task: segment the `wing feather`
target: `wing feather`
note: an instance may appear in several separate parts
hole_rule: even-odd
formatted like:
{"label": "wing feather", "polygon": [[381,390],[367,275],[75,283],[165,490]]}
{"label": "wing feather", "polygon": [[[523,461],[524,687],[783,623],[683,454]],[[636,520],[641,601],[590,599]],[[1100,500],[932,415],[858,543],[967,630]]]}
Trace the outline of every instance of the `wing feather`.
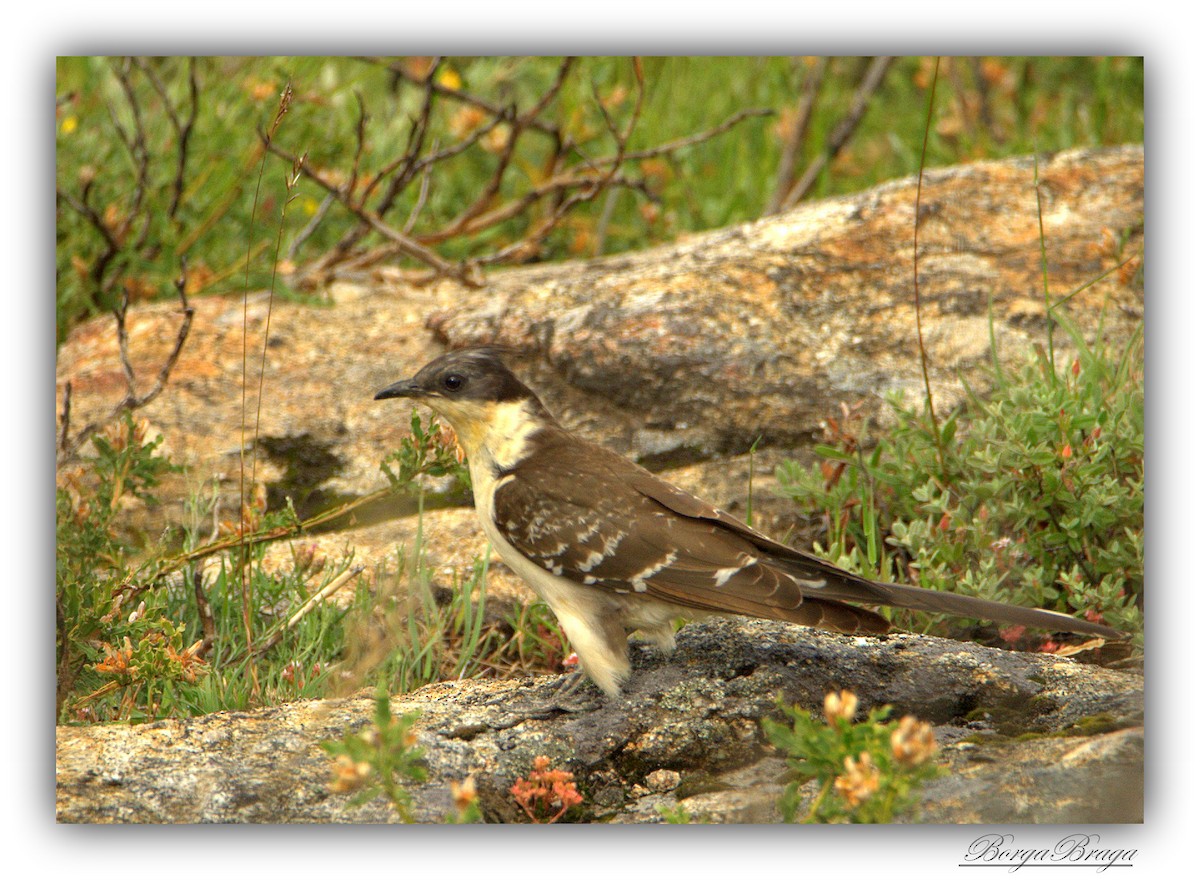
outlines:
{"label": "wing feather", "polygon": [[874,613],[819,596],[806,598],[803,580],[773,559],[774,551],[784,547],[750,529],[736,525],[738,520],[657,478],[619,456],[575,442],[541,450],[541,454],[554,454],[554,468],[538,467],[536,459],[516,468],[497,490],[493,504],[496,526],[508,541],[548,571],[587,586],[625,593],[638,593],[663,602],[706,611],[752,615],[854,631],[887,631],[887,622]]}

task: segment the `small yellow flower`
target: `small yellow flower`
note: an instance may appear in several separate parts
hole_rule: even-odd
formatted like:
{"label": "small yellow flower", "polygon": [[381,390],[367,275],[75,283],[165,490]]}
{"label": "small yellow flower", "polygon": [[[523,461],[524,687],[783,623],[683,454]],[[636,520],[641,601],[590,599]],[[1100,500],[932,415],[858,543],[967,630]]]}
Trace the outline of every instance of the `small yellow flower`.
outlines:
{"label": "small yellow flower", "polygon": [[447,67],[440,72],[437,77],[437,82],[444,87],[449,89],[456,90],[461,89],[463,83],[459,74],[451,67]]}
{"label": "small yellow flower", "polygon": [[78,118],[72,115],[63,118],[60,130],[62,134],[67,135],[72,133],[78,128]]}
{"label": "small yellow flower", "polygon": [[826,697],[824,703],[824,710],[826,719],[829,724],[834,724],[837,718],[848,722],[852,721],[858,706],[858,698],[852,692],[843,689],[840,693],[831,691]]}

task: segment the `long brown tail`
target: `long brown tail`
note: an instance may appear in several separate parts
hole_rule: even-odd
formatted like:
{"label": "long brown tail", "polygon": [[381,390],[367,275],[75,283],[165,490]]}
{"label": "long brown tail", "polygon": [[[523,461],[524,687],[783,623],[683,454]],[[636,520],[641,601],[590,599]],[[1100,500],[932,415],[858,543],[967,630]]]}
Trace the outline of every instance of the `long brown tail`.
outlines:
{"label": "long brown tail", "polygon": [[[962,616],[1103,637],[1109,639],[1126,639],[1128,635],[1114,628],[1058,612],[1012,605],[990,600],[899,584],[874,581],[851,573],[811,555],[789,550],[786,558],[775,555],[780,567],[803,579],[798,582],[805,601],[796,612],[816,601],[831,605],[842,602],[881,605]],[[823,625],[837,627],[837,611],[826,614]],[[872,631],[871,621],[858,621],[858,629]]]}
{"label": "long brown tail", "polygon": [[1042,609],[1033,609],[984,599],[896,584],[876,584],[887,596],[886,604],[903,608],[944,613],[1076,633],[1100,636],[1111,639],[1127,638],[1126,634],[1112,627],[1077,618],[1071,615]]}

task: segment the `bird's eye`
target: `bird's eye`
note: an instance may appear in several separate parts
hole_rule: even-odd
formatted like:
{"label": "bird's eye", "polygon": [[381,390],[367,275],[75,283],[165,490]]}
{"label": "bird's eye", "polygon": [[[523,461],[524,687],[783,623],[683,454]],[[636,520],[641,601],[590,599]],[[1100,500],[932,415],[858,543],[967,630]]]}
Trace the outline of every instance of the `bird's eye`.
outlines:
{"label": "bird's eye", "polygon": [[463,376],[456,374],[449,374],[443,378],[442,384],[445,389],[452,392],[457,392],[466,384],[466,380]]}

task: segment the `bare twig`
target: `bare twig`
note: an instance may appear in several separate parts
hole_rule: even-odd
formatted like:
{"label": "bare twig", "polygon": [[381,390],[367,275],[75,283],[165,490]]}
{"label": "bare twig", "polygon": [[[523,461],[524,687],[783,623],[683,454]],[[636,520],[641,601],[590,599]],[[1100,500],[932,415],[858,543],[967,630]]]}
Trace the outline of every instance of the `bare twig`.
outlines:
{"label": "bare twig", "polygon": [[[400,63],[378,58],[362,57],[360,60],[373,64],[381,65],[399,78],[412,84],[427,86],[436,94],[482,110],[490,117],[503,116],[504,108],[463,90],[447,87],[438,82],[429,75],[423,78],[416,77]],[[540,119],[530,120],[527,127],[556,139],[560,137],[557,127]]]}
{"label": "bare twig", "polygon": [[129,105],[133,126],[132,132],[126,132],[117,117],[114,106],[109,105],[110,115],[119,137],[129,153],[136,172],[136,182],[123,220],[118,228],[117,239],[126,240],[135,220],[141,218],[141,228],[131,244],[134,250],[140,249],[145,243],[150,227],[150,213],[143,210],[150,174],[150,151],[147,145],[145,127],[142,119],[141,106],[130,78],[132,59],[126,58],[119,61],[114,61],[111,66]]}
{"label": "bare twig", "polygon": [[812,160],[799,180],[792,186],[782,204],[783,209],[793,207],[801,201],[813,186],[821,172],[841,151],[861,121],[871,97],[876,92],[893,60],[891,56],[878,56],[872,60],[861,80],[850,107],[829,136],[821,152]]}
{"label": "bare twig", "polygon": [[410,126],[409,135],[404,151],[398,158],[384,167],[364,190],[361,203],[365,204],[375,187],[403,166],[399,174],[392,178],[387,191],[375,208],[380,215],[386,214],[399,195],[418,172],[418,160],[423,149],[435,101],[434,77],[441,62],[441,58],[434,58],[423,82],[424,96],[420,113]]}
{"label": "bare twig", "polygon": [[813,113],[828,64],[828,57],[820,56],[815,59],[807,74],[796,108],[793,124],[784,141],[782,153],[777,171],[776,184],[770,201],[765,212],[768,216],[779,212],[792,181],[801,146],[807,137]]}
{"label": "bare twig", "polygon": [[[527,107],[490,101],[444,83],[437,73],[440,58],[418,71],[400,62],[362,58],[389,71],[397,81],[421,88],[423,96],[412,123],[403,153],[389,160],[358,189],[327,172],[305,166],[304,175],[359,221],[328,253],[305,271],[318,274],[335,265],[356,265],[390,254],[400,254],[427,265],[439,276],[453,277],[472,285],[481,283],[478,266],[524,259],[537,252],[548,235],[572,209],[612,188],[632,189],[654,199],[646,180],[626,172],[629,162],[663,155],[724,133],[743,120],[770,112],[750,109],[736,114],[712,129],[638,151],[629,150],[629,140],[643,109],[645,86],[639,58],[632,61],[638,97],[629,118],[619,126],[598,94],[595,100],[614,146],[606,156],[590,157],[558,125],[545,118],[575,69],[576,59],[563,58],[547,87]],[[436,182],[434,167],[477,146],[485,136],[496,158],[489,174],[459,212],[448,220],[431,217],[426,208]],[[527,213],[534,214],[521,238],[486,254],[455,263],[441,256],[436,249],[445,242],[473,238]],[[479,112],[455,143],[426,147],[436,101],[448,100]],[[402,225],[394,226],[389,215],[400,195],[419,179],[419,188]],[[551,148],[532,161],[520,149],[530,131],[551,139]],[[380,235],[391,247],[356,255],[356,249],[368,230]],[[519,168],[531,178],[513,194],[510,182],[518,167],[518,154],[524,158]],[[351,183],[359,179],[358,160],[366,130],[360,113],[358,145]],[[296,157],[275,143],[266,144],[268,150],[291,162]]]}
{"label": "bare twig", "polygon": [[[410,236],[418,218],[427,200],[432,172],[432,165],[426,165],[422,175],[417,199],[402,230],[404,236]],[[435,153],[438,148],[435,141],[434,147]]]}
{"label": "bare twig", "polygon": [[332,194],[327,193],[315,212],[313,216],[294,238],[290,244],[287,253],[288,261],[294,261],[300,249],[307,240],[316,230],[324,219],[329,209],[336,201]]}
{"label": "bare twig", "polygon": [[[299,622],[350,580],[364,571],[366,566],[360,564],[353,566],[333,579],[323,588],[307,598],[301,606],[283,625],[272,631],[260,645],[248,648],[245,653],[246,657],[256,657],[264,654],[280,642],[285,635],[296,626]],[[244,658],[238,658],[235,663]]]}
{"label": "bare twig", "polygon": [[913,264],[914,298],[917,336],[922,374],[925,390],[926,408],[935,442],[941,475],[946,475],[944,444],[937,422],[927,364],[928,359],[922,333],[920,290],[918,265],[919,261],[919,233],[921,222],[921,204],[922,184],[929,133],[931,128],[940,60],[939,55],[935,61],[930,91],[917,182],[914,210]]}
{"label": "bare twig", "polygon": [[135,375],[128,351],[128,337],[126,325],[126,315],[128,304],[128,294],[123,295],[121,304],[113,310],[117,326],[119,357],[127,385],[126,394],[105,420],[90,423],[68,442],[64,440],[60,459],[73,455],[83,443],[105,424],[119,417],[123,411],[142,408],[156,398],[164,388],[177,361],[188,336],[195,311],[187,301],[186,288],[187,268],[184,260],[181,273],[175,284],[180,299],[183,316],[172,348],[161,366],[155,381],[149,390],[142,394],[137,393]]}
{"label": "bare twig", "polygon": [[195,656],[203,658],[214,644],[216,631],[214,616],[203,585],[202,569],[198,567],[194,570],[192,579],[198,614],[201,622],[203,638],[199,648],[195,652]]}
{"label": "bare twig", "polygon": [[170,218],[175,219],[182,200],[184,187],[190,138],[196,121],[199,105],[199,89],[196,74],[196,58],[188,58],[189,111],[186,119],[181,120],[177,108],[171,100],[166,87],[152,65],[141,58],[134,59],[134,63],[151,84],[159,96],[165,113],[175,132],[178,145],[176,153],[176,171],[172,186],[172,197],[168,212]]}
{"label": "bare twig", "polygon": [[69,431],[71,407],[72,383],[68,380],[65,384],[63,394],[63,401],[60,418],[61,431],[60,429],[59,448],[60,452],[66,452],[69,435]]}
{"label": "bare twig", "polygon": [[[349,211],[391,242],[403,253],[420,261],[443,274],[471,284],[475,283],[464,268],[447,262],[435,252],[390,226],[373,211],[348,198],[344,190],[309,165],[305,164],[300,169],[302,174],[330,194]],[[267,141],[265,146],[272,152],[293,162],[299,158]]]}
{"label": "bare twig", "polygon": [[661,156],[711,139],[730,130],[740,123],[748,119],[773,115],[774,110],[759,108],[739,110],[719,124],[707,130],[670,141],[645,149],[626,152],[625,161],[636,161]]}
{"label": "bare twig", "polygon": [[114,285],[124,261],[117,259],[123,249],[117,231],[108,224],[90,202],[94,177],[85,180],[79,198],[57,187],[56,196],[79,214],[100,236],[105,246],[93,262],[88,272],[93,288],[91,299],[96,306],[101,306]]}

